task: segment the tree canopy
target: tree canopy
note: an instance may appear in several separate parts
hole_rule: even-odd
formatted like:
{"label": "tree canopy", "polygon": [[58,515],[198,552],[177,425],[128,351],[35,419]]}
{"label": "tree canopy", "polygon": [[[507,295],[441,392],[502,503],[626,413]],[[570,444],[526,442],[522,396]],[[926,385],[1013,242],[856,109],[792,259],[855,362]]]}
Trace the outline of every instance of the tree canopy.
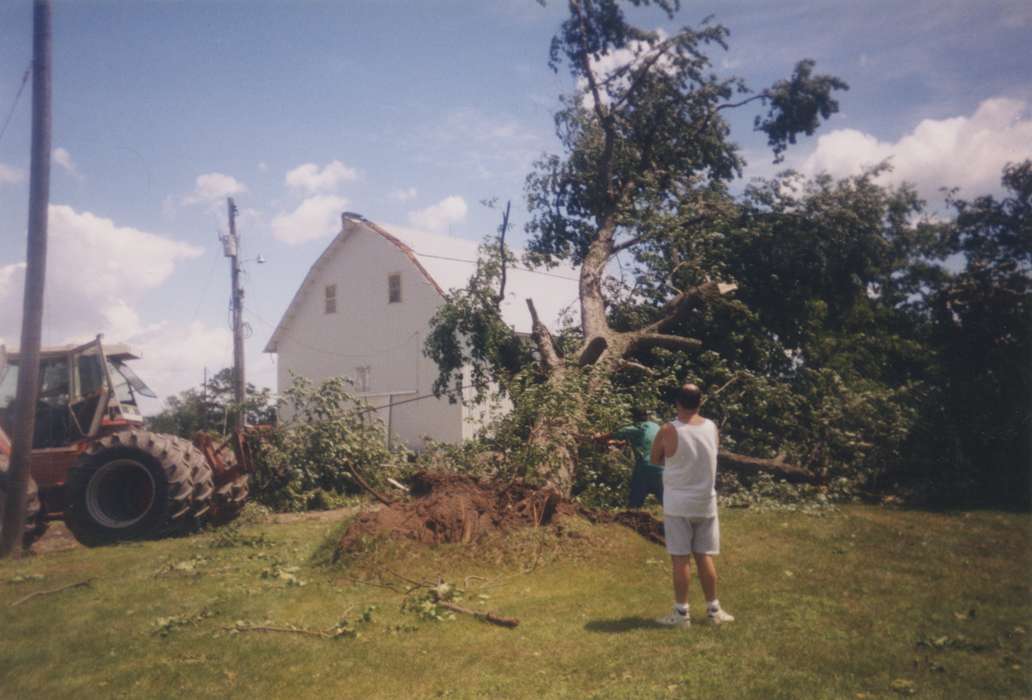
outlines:
{"label": "tree canopy", "polygon": [[[554,121],[562,152],[541,156],[526,180],[528,264],[568,263],[579,267],[579,320],[554,337],[527,300],[535,324],[531,340],[518,338],[500,319],[497,295],[511,254],[497,236],[486,240],[477,276],[440,308],[425,349],[442,371],[435,390],[449,395],[462,371],[479,388],[478,399],[495,387],[510,394],[516,409],[497,429],[495,440],[566,491],[579,489],[578,472],[593,459],[582,435],[626,419],[632,406],[660,409],[672,389],[688,379],[700,383],[711,393],[706,410],[722,427],[724,446],[759,457],[789,459],[826,481],[842,477],[870,489],[891,483],[960,484],[959,474],[995,473],[992,490],[1021,486],[1019,497],[1028,500],[1027,456],[1020,481],[1014,455],[1029,444],[1029,195],[1030,163],[1010,165],[1003,178],[1010,197],[947,200],[954,220],[930,216],[912,187],[880,185],[887,164],[843,180],[786,173],[750,183],[736,195],[730,187],[744,164],[725,117],[729,110],[760,107],[753,127],[766,135],[775,159],[838,110],[837,93],[848,88],[839,78],[817,73],[814,61],[803,58],[788,77],[756,93],[738,76],[719,76],[713,54],[727,47],[728,29],[710,21],[669,34],[630,25],[617,0],[568,0],[569,13],[549,47],[549,65],[569,72],[574,90],[560,98]],[[960,395],[971,398],[987,418],[966,432]],[[629,4],[674,17],[678,2],[640,0]],[[938,478],[928,466],[945,459],[953,478]]]}

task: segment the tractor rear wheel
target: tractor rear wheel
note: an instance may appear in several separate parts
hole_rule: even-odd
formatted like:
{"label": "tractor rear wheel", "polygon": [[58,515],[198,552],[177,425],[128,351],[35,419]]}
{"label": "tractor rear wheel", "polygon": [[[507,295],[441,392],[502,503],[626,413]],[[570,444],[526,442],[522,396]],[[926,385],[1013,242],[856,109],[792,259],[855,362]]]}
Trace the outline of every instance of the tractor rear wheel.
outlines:
{"label": "tractor rear wheel", "polygon": [[[36,482],[30,476],[27,488],[26,511],[22,544],[26,550],[45,532],[47,525],[43,517],[43,512]],[[9,464],[7,455],[0,455],[0,523],[2,523],[3,515],[7,497]]]}
{"label": "tractor rear wheel", "polygon": [[134,430],[112,434],[92,443],[69,474],[66,490],[66,522],[76,539],[89,547],[121,540],[160,537],[183,527],[189,522],[193,500],[193,475],[198,453],[187,450],[171,436]]}

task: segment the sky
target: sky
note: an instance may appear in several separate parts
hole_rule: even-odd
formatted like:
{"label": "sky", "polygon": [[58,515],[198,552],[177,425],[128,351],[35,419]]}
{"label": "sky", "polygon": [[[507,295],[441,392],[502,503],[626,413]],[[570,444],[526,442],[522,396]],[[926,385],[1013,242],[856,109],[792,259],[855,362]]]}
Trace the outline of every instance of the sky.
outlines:
{"label": "sky", "polygon": [[[248,375],[256,384],[275,386],[275,357],[261,351],[309,267],[340,228],[340,212],[356,211],[389,229],[392,225],[476,241],[495,231],[501,215],[484,200],[513,201],[514,245],[524,240],[523,182],[536,157],[558,150],[551,119],[560,95],[575,88],[567,72],[547,67],[549,41],[563,19],[564,4],[531,0],[431,0],[102,2],[54,0],[53,153],[44,344],[54,345],[103,334],[107,342],[130,342],[143,356],[135,368],[164,397],[199,384],[204,374],[232,364],[228,265],[217,237],[227,229],[225,196],[237,200],[245,272]],[[640,26],[674,31],[711,15],[731,29],[730,50],[713,52],[714,69],[722,75],[740,75],[756,90],[786,76],[803,57],[851,84],[840,96],[841,112],[789,151],[785,164],[775,167],[762,139],[750,129],[755,111],[741,110],[732,115],[732,134],[750,163],[745,177],[767,176],[784,167],[843,176],[889,157],[894,167],[886,182],[911,181],[933,206],[942,205],[941,187],[956,186],[967,196],[997,191],[1004,163],[1032,156],[1032,4],[1026,0],[820,2],[739,0],[686,2],[672,23],[656,10],[628,13]],[[14,101],[31,58],[31,1],[0,2],[0,120],[12,116],[0,143],[0,342],[18,346],[27,220],[31,85]]]}

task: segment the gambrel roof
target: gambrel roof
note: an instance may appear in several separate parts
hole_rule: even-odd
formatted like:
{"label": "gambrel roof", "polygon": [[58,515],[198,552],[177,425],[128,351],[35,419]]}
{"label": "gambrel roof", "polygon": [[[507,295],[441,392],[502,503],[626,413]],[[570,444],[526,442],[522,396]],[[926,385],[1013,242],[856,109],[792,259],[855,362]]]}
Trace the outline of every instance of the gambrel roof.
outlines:
{"label": "gambrel roof", "polygon": [[[342,228],[311,267],[276,327],[264,351],[270,353],[276,353],[278,344],[308,291],[315,285],[320,272],[351,236],[363,229],[379,236],[396,247],[408,257],[417,271],[424,276],[434,290],[443,297],[446,291],[464,287],[474,272],[478,253],[478,244],[474,241],[416,230],[401,226],[391,226],[389,230],[356,214],[345,212],[342,216]],[[553,331],[558,330],[560,318],[568,311],[577,312],[578,290],[577,271],[566,265],[547,270],[532,270],[518,264],[508,268],[505,297],[501,306],[503,319],[519,333],[530,333],[531,320],[525,299],[532,298],[542,320]]]}

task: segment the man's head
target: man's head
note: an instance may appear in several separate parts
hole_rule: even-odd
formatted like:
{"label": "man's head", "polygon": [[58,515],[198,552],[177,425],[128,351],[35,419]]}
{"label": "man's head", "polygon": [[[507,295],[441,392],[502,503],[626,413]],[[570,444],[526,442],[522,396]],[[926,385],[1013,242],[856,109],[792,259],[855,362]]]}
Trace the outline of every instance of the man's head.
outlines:
{"label": "man's head", "polygon": [[651,419],[651,412],[645,406],[633,406],[631,412],[632,420],[636,422],[643,422]]}
{"label": "man's head", "polygon": [[702,394],[700,388],[696,385],[692,383],[687,383],[680,387],[677,391],[674,398],[676,406],[681,409],[689,411],[694,411],[698,410],[701,404]]}

